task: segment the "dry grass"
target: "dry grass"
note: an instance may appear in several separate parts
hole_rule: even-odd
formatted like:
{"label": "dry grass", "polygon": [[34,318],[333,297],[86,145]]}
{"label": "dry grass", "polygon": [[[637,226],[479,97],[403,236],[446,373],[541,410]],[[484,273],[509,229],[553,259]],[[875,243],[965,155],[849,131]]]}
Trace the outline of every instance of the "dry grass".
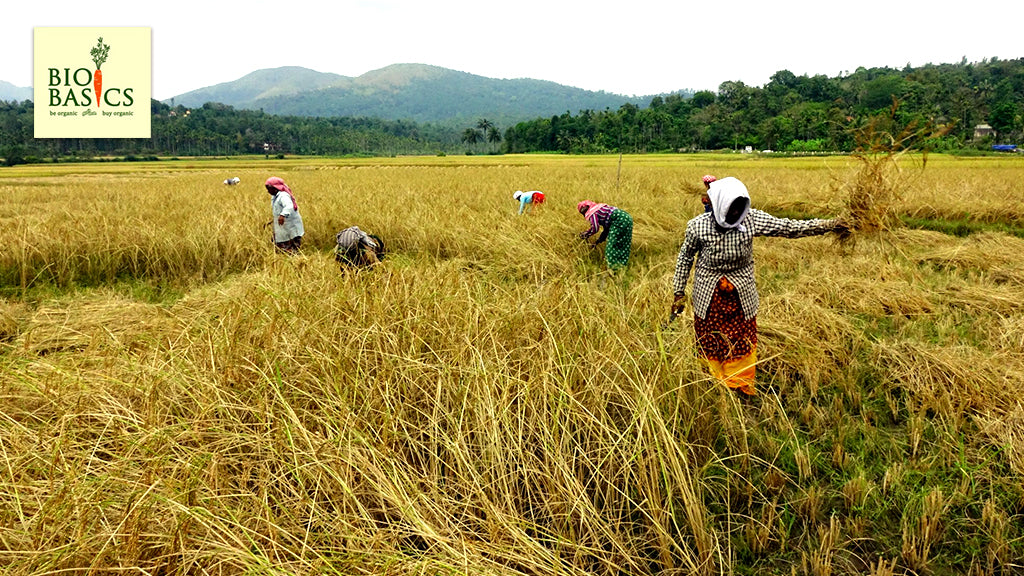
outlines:
{"label": "dry grass", "polygon": [[[826,216],[841,212],[844,198],[828,182],[856,175],[851,159],[746,160],[646,156],[625,159],[616,193],[617,158],[448,158],[229,165],[244,185],[224,188],[221,164],[155,165],[111,174],[2,171],[0,192],[9,196],[0,223],[13,233],[0,259],[0,529],[0,565],[4,574],[792,574],[1013,573],[1022,569],[1024,418],[1017,395],[1024,371],[1020,261],[1024,240],[997,233],[961,238],[903,229],[839,250],[826,238],[757,241],[763,395],[746,405],[709,381],[693,355],[692,330],[683,322],[665,330],[672,270],[685,221],[701,208],[686,192],[705,173],[737,176],[749,184],[756,206]],[[1024,214],[1014,162],[932,158],[917,184],[903,191],[897,209],[949,215],[1000,205],[1010,219]],[[571,241],[585,223],[572,208],[584,196],[622,206],[636,219],[633,263],[623,277],[608,277],[601,258]],[[275,173],[295,189],[308,230],[303,257],[274,255],[260,229],[269,207],[257,183]],[[382,267],[341,275],[328,252],[335,231],[352,224],[385,237],[392,251]],[[530,216],[516,217],[512,191],[544,189],[549,201]],[[967,207],[956,195],[977,178],[1002,198],[980,195]]]}

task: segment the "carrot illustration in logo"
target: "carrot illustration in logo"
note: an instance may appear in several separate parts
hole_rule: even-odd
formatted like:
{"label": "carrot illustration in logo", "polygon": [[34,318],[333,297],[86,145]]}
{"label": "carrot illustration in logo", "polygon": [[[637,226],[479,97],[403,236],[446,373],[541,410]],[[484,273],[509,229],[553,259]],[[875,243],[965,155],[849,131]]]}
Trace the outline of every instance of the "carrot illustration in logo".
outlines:
{"label": "carrot illustration in logo", "polygon": [[96,70],[93,76],[93,81],[97,107],[99,107],[102,94],[102,74],[100,70],[101,66],[107,59],[109,51],[109,45],[104,44],[102,37],[99,37],[97,45],[91,49],[90,53],[96,66]]}

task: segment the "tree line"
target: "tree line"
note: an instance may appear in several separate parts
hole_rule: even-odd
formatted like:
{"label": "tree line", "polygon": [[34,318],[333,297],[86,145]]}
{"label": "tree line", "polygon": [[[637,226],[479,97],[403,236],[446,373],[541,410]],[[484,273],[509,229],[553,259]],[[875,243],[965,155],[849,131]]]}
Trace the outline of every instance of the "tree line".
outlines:
{"label": "tree line", "polygon": [[[863,68],[836,77],[796,75],[786,70],[777,71],[766,85],[756,88],[737,81],[725,82],[715,91],[655,96],[645,108],[629,102],[616,109],[588,110],[517,123],[503,131],[485,118],[463,131],[438,124],[350,117],[280,116],[213,103],[190,109],[152,101],[152,137],[148,139],[33,139],[33,102],[0,102],[0,156],[9,164],[30,161],[53,161],[111,155],[128,157],[237,155],[246,154],[351,155],[414,155],[448,153],[513,153],[546,152],[580,153],[684,151],[751,148],[798,152],[819,151],[851,151],[855,146],[853,133],[871,118],[898,105],[893,119],[904,125],[928,123],[945,129],[930,145],[939,150],[956,150],[999,143],[1015,143],[1022,137],[1024,97],[1024,59],[1000,60],[994,58],[975,63],[939,64],[913,68]],[[995,133],[979,140],[974,129],[979,124],[988,124]]]}
{"label": "tree line", "polygon": [[0,155],[8,164],[69,159],[87,159],[99,156],[118,156],[138,159],[160,156],[225,156],[251,154],[340,155],[368,155],[385,156],[460,152],[463,148],[458,130],[428,123],[382,120],[376,118],[279,116],[251,110],[238,110],[222,104],[208,103],[198,108],[173,107],[155,100],[151,101],[152,122],[150,138],[65,138],[33,139],[33,103],[27,100],[22,102],[0,102]]}
{"label": "tree line", "polygon": [[[896,121],[904,126],[927,124],[943,128],[944,135],[929,144],[937,148],[949,150],[986,146],[996,142],[1014,143],[1021,138],[1024,91],[1024,59],[1000,60],[994,58],[977,63],[930,65],[916,68],[863,68],[838,77],[798,76],[786,70],[776,72],[763,88],[732,81],[721,84],[717,92],[701,91],[688,98],[675,95],[653,97],[647,109],[627,104],[617,110],[587,111],[519,123],[505,132],[505,152],[561,151],[569,153],[681,151],[746,148],[796,152],[819,151],[851,151],[856,145],[853,134],[871,118],[886,113],[897,103]],[[983,138],[976,137],[975,127],[987,123],[995,132]]]}

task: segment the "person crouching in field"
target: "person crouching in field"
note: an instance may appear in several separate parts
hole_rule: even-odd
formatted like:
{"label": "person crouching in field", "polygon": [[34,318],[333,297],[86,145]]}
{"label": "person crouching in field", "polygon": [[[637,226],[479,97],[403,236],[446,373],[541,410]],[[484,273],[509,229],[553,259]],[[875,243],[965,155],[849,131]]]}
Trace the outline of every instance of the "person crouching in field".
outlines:
{"label": "person crouching in field", "polygon": [[272,197],[272,209],[273,219],[269,222],[273,227],[275,245],[278,249],[287,253],[293,253],[300,249],[304,230],[302,219],[294,196],[291,190],[280,177],[269,177],[264,184],[268,192]]}
{"label": "person crouching in field", "polygon": [[517,191],[513,194],[513,198],[519,202],[518,214],[520,215],[524,213],[524,211],[528,212],[531,205],[539,205],[543,203],[545,199],[545,197],[543,193],[539,191],[531,191],[525,192],[521,191]]}
{"label": "person crouching in field", "polygon": [[741,394],[755,396],[755,367],[757,360],[757,316],[759,300],[755,282],[753,252],[753,239],[756,235],[795,238],[819,235],[829,232],[845,233],[849,226],[837,219],[794,220],[775,217],[765,212],[750,208],[749,194],[743,183],[735,178],[727,177],[710,183],[708,190],[712,210],[691,219],[687,224],[684,241],[679,251],[673,280],[674,300],[671,309],[672,320],[685,310],[685,291],[691,267],[696,259],[692,299],[697,352],[707,363],[713,376]]}
{"label": "person crouching in field", "polygon": [[613,271],[626,267],[630,257],[632,237],[633,221],[629,213],[621,209],[607,204],[584,200],[577,204],[578,212],[585,217],[590,224],[590,228],[578,235],[585,241],[603,227],[602,232],[593,245],[595,247],[606,240],[605,256],[608,267]]}
{"label": "person crouching in field", "polygon": [[343,230],[336,235],[335,260],[341,264],[343,270],[347,266],[371,266],[380,262],[384,255],[385,250],[383,240],[377,236],[368,234],[355,225]]}

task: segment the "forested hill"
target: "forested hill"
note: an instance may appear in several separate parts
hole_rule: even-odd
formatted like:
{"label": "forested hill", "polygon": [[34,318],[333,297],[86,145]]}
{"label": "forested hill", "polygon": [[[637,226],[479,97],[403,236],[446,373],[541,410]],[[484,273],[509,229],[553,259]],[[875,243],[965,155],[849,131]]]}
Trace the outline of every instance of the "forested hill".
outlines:
{"label": "forested hill", "polygon": [[552,82],[529,79],[495,79],[424,64],[395,64],[354,78],[322,73],[299,67],[289,67],[261,70],[234,81],[186,93],[164,101],[169,104],[198,107],[207,102],[215,102],[241,109],[262,110],[269,114],[324,117],[370,117],[388,120],[409,120],[455,126],[464,125],[482,117],[504,125],[535,118],[585,110],[617,109],[626,103],[644,107],[652,96],[632,97],[565,86]]}
{"label": "forested hill", "polygon": [[798,76],[786,70],[777,71],[766,85],[757,88],[737,81],[722,82],[717,92],[701,91],[688,98],[655,96],[645,110],[625,106],[618,110],[559,115],[517,124],[503,133],[505,152],[556,151],[582,153],[624,150],[643,152],[663,150],[751,149],[799,152],[851,151],[856,145],[854,133],[876,116],[892,116],[892,135],[912,126],[933,126],[935,136],[928,144],[938,150],[987,149],[996,144],[1024,144],[1024,59],[1002,60],[993,58],[976,63],[930,64],[916,68],[862,68],[841,77]]}
{"label": "forested hill", "polygon": [[236,80],[187,92],[165,101],[191,108],[199,107],[208,102],[226,104],[237,108],[260,109],[259,101],[273,98],[292,96],[303,92],[319,90],[352,79],[341,75],[320,72],[295,66],[254,71]]}

